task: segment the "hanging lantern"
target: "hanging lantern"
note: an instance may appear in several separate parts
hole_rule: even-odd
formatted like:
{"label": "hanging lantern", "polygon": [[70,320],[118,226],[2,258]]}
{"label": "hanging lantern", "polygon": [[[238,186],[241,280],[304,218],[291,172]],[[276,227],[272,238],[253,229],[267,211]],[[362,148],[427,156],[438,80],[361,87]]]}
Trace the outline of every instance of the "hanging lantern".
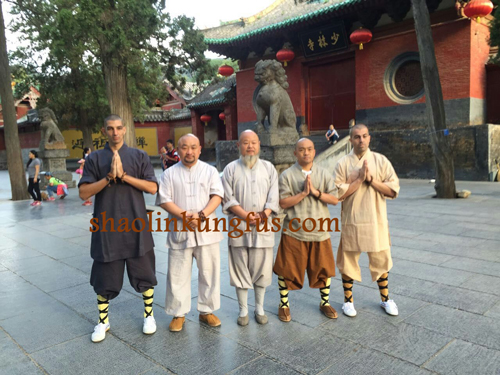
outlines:
{"label": "hanging lantern", "polygon": [[219,119],[223,121],[225,125],[225,123],[226,117],[224,113],[225,112],[221,112],[219,115]]}
{"label": "hanging lantern", "polygon": [[211,120],[211,116],[210,116],[206,114],[205,114],[200,117],[200,120],[205,123],[205,126],[208,126],[208,122],[212,121]]}
{"label": "hanging lantern", "polygon": [[226,77],[227,77],[231,76],[234,72],[234,68],[226,64],[221,66],[218,69],[218,73],[223,76]]}
{"label": "hanging lantern", "polygon": [[479,23],[481,23],[481,17],[484,17],[490,14],[493,10],[493,3],[489,0],[471,0],[464,8],[464,14],[468,17],[474,19]]}
{"label": "hanging lantern", "polygon": [[363,50],[363,44],[369,43],[371,41],[372,37],[372,32],[369,30],[365,28],[360,28],[352,33],[350,36],[350,41],[355,44],[359,44],[359,50]]}
{"label": "hanging lantern", "polygon": [[295,56],[294,52],[288,49],[284,48],[284,49],[279,50],[276,55],[276,59],[281,62],[284,62],[284,66],[286,67],[288,62],[293,60]]}

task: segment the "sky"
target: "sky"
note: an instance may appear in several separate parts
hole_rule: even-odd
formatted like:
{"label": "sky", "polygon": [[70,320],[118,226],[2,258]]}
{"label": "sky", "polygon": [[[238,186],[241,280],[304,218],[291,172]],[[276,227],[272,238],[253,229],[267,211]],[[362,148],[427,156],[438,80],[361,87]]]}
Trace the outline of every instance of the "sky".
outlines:
{"label": "sky", "polygon": [[[182,0],[180,1],[166,0],[166,10],[172,16],[177,16],[182,14],[195,19],[196,26],[200,29],[208,28],[218,26],[221,21],[228,21],[251,16],[263,10],[274,2],[274,0],[256,0],[246,1],[224,0]],[[19,36],[11,33],[7,29],[8,49],[12,51],[19,42]],[[13,19],[9,12],[9,6],[7,2],[2,2],[6,26]],[[218,56],[210,52],[206,57],[213,58]]]}

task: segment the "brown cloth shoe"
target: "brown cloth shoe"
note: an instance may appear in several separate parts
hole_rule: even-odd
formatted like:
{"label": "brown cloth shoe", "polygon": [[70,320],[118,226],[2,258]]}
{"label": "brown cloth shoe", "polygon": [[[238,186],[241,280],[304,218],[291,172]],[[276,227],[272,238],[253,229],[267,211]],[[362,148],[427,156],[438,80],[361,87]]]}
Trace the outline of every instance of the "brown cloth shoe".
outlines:
{"label": "brown cloth shoe", "polygon": [[278,308],[278,319],[284,322],[290,322],[291,320],[290,310],[288,307]]}
{"label": "brown cloth shoe", "polygon": [[217,327],[221,325],[221,323],[219,319],[213,314],[200,314],[199,316],[199,320],[204,323],[212,327]]}
{"label": "brown cloth shoe", "polygon": [[336,319],[338,316],[336,311],[331,305],[323,306],[320,304],[319,308],[322,313],[327,317],[331,319]]}
{"label": "brown cloth shoe", "polygon": [[174,317],[171,322],[169,326],[169,330],[172,332],[178,332],[182,330],[185,322],[185,317]]}

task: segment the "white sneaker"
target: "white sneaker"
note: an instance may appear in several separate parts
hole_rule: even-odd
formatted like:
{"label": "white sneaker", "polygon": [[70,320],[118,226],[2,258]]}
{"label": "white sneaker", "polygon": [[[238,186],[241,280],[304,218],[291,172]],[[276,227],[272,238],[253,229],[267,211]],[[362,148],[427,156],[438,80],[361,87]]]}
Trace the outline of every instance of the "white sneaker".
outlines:
{"label": "white sneaker", "polygon": [[153,334],[155,333],[157,328],[155,320],[153,316],[149,316],[146,318],[144,318],[143,329],[143,333],[149,335]]}
{"label": "white sneaker", "polygon": [[91,339],[94,343],[100,342],[104,340],[106,336],[106,332],[110,329],[110,325],[108,322],[107,324],[99,323],[99,324],[95,326],[94,331],[92,334]]}
{"label": "white sneaker", "polygon": [[393,300],[389,300],[386,302],[380,302],[380,306],[384,309],[386,313],[393,316],[397,316],[398,314],[398,308],[396,304]]}
{"label": "white sneaker", "polygon": [[357,315],[357,313],[354,307],[353,303],[349,302],[343,304],[342,308],[344,315],[351,317],[353,317]]}

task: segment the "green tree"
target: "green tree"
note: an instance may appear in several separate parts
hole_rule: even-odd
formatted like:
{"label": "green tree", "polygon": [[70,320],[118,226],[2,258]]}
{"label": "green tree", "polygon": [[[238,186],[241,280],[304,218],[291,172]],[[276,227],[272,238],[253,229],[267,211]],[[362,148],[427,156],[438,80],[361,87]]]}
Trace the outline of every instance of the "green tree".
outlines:
{"label": "green tree", "polygon": [[[166,78],[176,88],[186,81],[177,77],[191,71],[199,83],[215,73],[204,56],[206,48],[202,35],[194,27],[194,20],[183,16],[172,19],[162,11],[163,2],[150,0],[16,0],[15,12],[20,16],[16,24],[16,29],[24,34],[38,51],[44,51],[49,54],[47,66],[57,72],[70,72],[77,79],[82,70],[77,68],[84,64],[88,67],[100,66],[110,112],[121,116],[128,127],[126,142],[135,147],[134,115],[139,116],[143,109],[151,107],[153,102],[166,94],[164,86],[160,83]],[[52,70],[44,69],[45,73]]]}
{"label": "green tree", "polygon": [[2,6],[2,1],[0,0],[0,78],[0,97],[2,108],[4,123],[4,131],[7,159],[7,163],[11,187],[12,197],[13,200],[20,200],[28,198],[27,185],[24,169],[20,144],[19,140],[15,106],[14,101],[11,84],[11,75],[6,44],[5,29]]}
{"label": "green tree", "polygon": [[499,48],[496,55],[493,59],[497,64],[500,64],[500,0],[492,0],[496,7],[493,12],[494,18],[490,25],[490,44],[491,46]]}

